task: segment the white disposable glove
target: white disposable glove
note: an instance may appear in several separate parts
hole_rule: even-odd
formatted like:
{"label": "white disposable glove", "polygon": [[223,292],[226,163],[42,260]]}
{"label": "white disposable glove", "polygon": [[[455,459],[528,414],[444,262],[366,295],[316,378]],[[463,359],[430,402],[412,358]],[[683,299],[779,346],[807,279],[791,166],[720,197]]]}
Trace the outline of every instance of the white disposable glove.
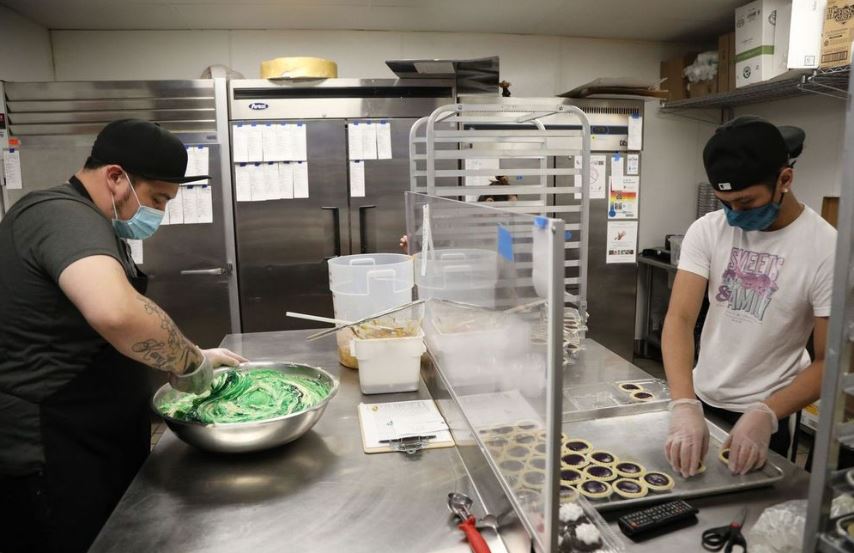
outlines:
{"label": "white disposable glove", "polygon": [[217,368],[223,366],[237,366],[241,363],[248,362],[248,359],[225,348],[213,348],[211,349],[201,350],[202,354],[211,361],[213,368]]}
{"label": "white disposable glove", "polygon": [[728,467],[732,473],[741,475],[762,467],[766,461],[771,437],[778,429],[778,420],[774,412],[767,404],[761,402],[752,405],[740,417],[730,433],[722,448],[730,448]]}
{"label": "white disposable glove", "polygon": [[178,391],[189,393],[200,394],[208,390],[213,378],[213,369],[222,366],[236,366],[248,360],[224,348],[215,348],[206,350],[199,350],[203,357],[202,363],[191,372],[179,375],[174,373],[170,373],[169,380],[171,386]]}
{"label": "white disposable glove", "polygon": [[709,439],[709,430],[703,414],[702,404],[697,399],[681,399],[671,401],[669,408],[671,412],[669,432],[665,445],[665,456],[675,471],[681,473],[683,477],[687,478],[697,474],[700,464],[707,454]]}

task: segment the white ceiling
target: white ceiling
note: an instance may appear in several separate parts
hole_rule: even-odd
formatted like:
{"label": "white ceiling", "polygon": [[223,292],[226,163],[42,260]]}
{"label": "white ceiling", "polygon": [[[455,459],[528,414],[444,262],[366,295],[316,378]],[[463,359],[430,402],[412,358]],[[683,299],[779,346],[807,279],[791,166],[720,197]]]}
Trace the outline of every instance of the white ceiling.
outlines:
{"label": "white ceiling", "polygon": [[353,29],[365,30],[488,32],[696,42],[709,39],[733,27],[733,9],[747,0],[0,0],[0,3],[50,29]]}

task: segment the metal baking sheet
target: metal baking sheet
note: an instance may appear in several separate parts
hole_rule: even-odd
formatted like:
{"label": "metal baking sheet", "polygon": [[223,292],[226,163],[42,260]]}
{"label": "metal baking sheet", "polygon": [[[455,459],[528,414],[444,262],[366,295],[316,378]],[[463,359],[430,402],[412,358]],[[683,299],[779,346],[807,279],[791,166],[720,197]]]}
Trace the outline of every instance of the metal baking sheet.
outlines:
{"label": "metal baking sheet", "polygon": [[706,472],[687,480],[674,472],[664,457],[664,447],[669,425],[669,415],[666,402],[607,408],[585,412],[565,413],[563,419],[563,431],[572,438],[579,438],[589,441],[595,449],[604,449],[610,451],[622,461],[632,461],[641,464],[648,471],[657,471],[669,474],[675,480],[674,488],[667,492],[649,494],[643,498],[624,499],[614,493],[609,499],[589,501],[600,511],[619,509],[677,498],[687,498],[733,492],[770,485],[782,479],[783,473],[778,464],[785,460],[774,452],[769,452],[769,459],[763,468],[743,476],[731,475],[726,465],[718,459],[718,453],[727,436],[727,432],[707,420],[710,431],[709,451],[705,460]]}

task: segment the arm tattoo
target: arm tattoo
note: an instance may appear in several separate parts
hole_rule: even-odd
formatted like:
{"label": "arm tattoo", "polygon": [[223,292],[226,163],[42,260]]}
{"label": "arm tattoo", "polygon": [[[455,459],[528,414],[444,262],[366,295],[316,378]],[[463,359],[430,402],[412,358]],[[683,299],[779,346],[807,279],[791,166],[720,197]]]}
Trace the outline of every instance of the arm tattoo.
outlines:
{"label": "arm tattoo", "polygon": [[131,350],[141,356],[143,362],[154,368],[165,371],[175,371],[180,373],[191,372],[201,361],[194,345],[183,335],[169,316],[153,302],[144,296],[137,294],[137,299],[142,302],[146,314],[158,317],[163,335],[158,337],[160,339],[151,338],[135,343],[131,346]]}

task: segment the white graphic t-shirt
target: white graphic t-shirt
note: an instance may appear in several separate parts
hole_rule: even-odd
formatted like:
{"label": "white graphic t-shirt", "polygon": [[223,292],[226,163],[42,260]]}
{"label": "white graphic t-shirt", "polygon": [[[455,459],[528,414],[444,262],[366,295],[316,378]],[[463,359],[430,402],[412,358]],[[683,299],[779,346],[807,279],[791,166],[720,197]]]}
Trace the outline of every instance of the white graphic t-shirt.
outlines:
{"label": "white graphic t-shirt", "polygon": [[747,231],[728,225],[723,209],[709,214],[692,223],[683,241],[678,268],[709,279],[708,299],[710,306],[702,332],[698,363],[694,371],[694,385],[697,396],[709,405],[741,413],[752,403],[766,399],[776,391],[789,385],[811,362],[804,347],[814,327],[814,317],[828,317],[830,313],[836,230],[809,207],[805,207],[799,217],[785,228],[771,232]]}

